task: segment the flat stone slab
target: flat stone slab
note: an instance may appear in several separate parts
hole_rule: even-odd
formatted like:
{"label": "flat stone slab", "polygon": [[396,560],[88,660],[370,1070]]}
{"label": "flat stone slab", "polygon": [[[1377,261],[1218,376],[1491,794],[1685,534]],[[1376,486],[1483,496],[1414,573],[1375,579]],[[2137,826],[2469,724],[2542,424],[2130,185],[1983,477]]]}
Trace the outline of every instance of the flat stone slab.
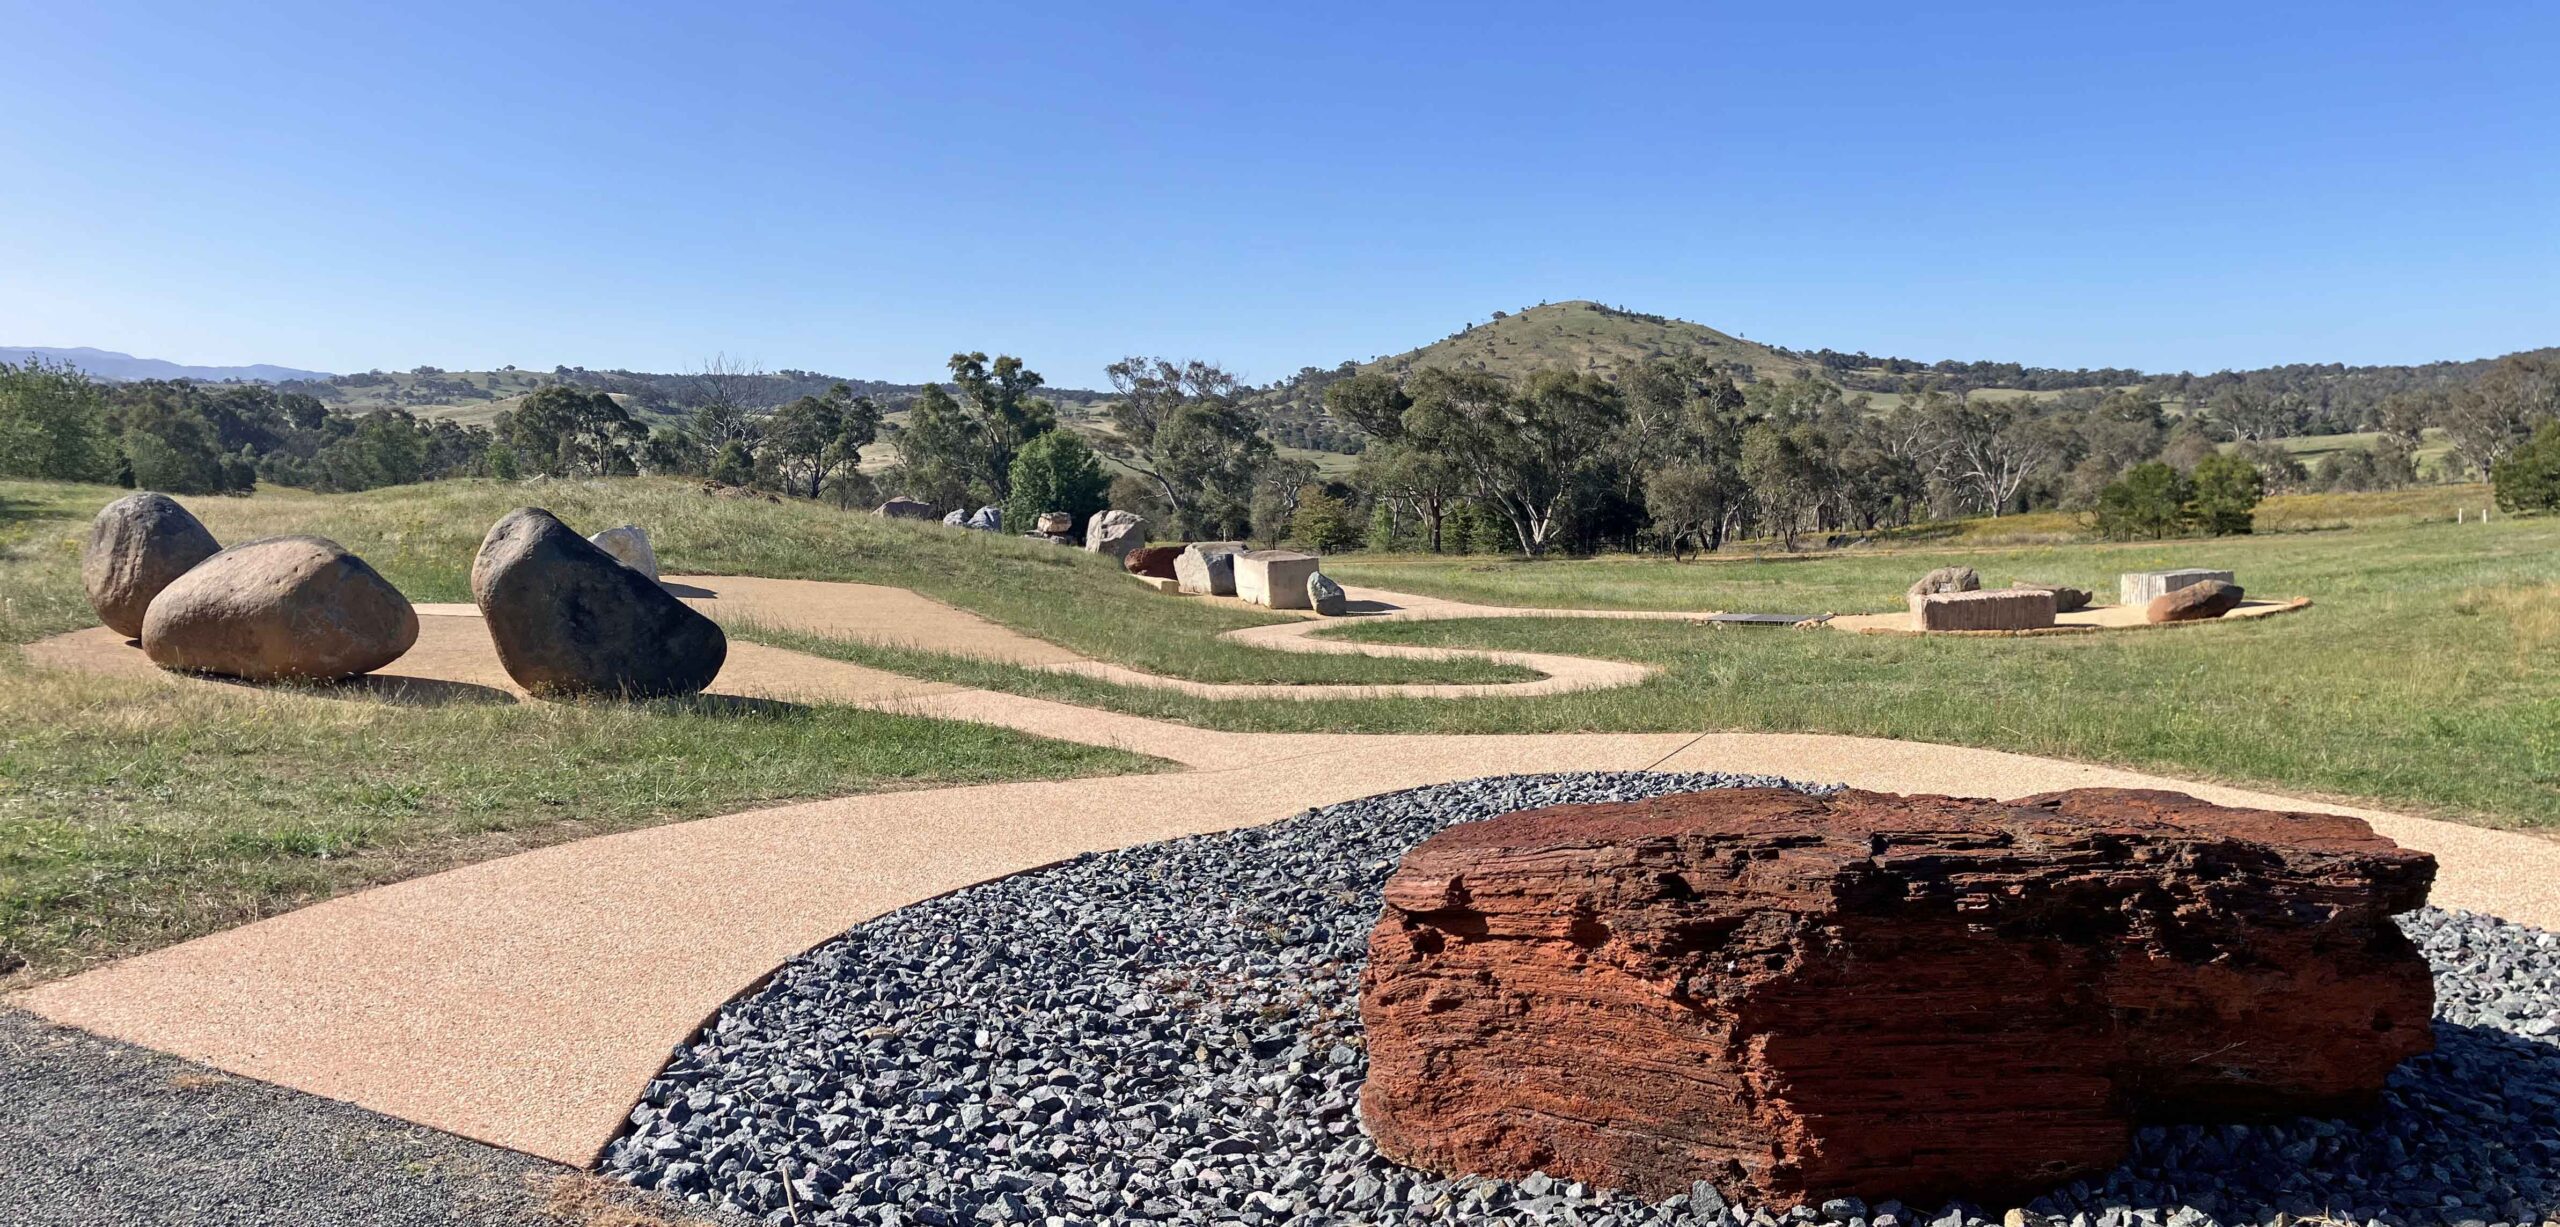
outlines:
{"label": "flat stone slab", "polygon": [[1699,621],[1713,624],[1791,626],[1827,621],[1829,614],[1811,615],[1732,613],[1716,613],[1702,616]]}
{"label": "flat stone slab", "polygon": [[2161,571],[2124,573],[2120,575],[2120,604],[2139,606],[2169,592],[2210,580],[2235,583],[2233,572],[2226,570],[2198,569],[2174,569]]}
{"label": "flat stone slab", "polygon": [[1980,590],[1910,596],[1913,629],[1925,631],[2017,631],[2047,629],[2056,625],[2056,599],[2050,591],[2026,589]]}

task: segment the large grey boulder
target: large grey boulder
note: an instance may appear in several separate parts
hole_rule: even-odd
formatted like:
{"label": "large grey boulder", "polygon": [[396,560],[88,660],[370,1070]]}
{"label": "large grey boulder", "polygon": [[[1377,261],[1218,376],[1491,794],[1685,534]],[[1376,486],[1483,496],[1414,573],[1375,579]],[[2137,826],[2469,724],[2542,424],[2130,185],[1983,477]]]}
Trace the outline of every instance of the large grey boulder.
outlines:
{"label": "large grey boulder", "polygon": [[147,610],[154,597],[190,569],[221,551],[215,539],[191,513],[165,494],[145,491],[120,498],[104,507],[93,520],[81,555],[81,572],[89,603],[104,624],[130,639],[141,635]]}
{"label": "large grey boulder", "polygon": [[955,509],[943,515],[941,522],[944,526],[959,528],[966,527],[968,516],[967,510],[962,509]]}
{"label": "large grey boulder", "polygon": [[503,666],[516,682],[535,695],[549,697],[604,695],[640,698],[697,693],[709,684],[725,663],[726,636],[715,623],[683,604],[663,587],[625,566],[540,508],[520,508],[499,521],[488,533],[474,562],[470,584]]}
{"label": "large grey boulder", "polygon": [[1342,586],[1319,570],[1310,574],[1306,582],[1306,594],[1311,608],[1320,615],[1331,617],[1344,616],[1347,612],[1347,599]]}
{"label": "large grey boulder", "polygon": [[1236,596],[1234,557],[1244,552],[1247,546],[1239,542],[1195,542],[1187,545],[1174,562],[1175,576],[1179,590],[1189,594]]}
{"label": "large grey boulder", "polygon": [[652,545],[645,531],[637,526],[628,524],[598,532],[589,538],[590,542],[618,561],[654,580],[659,578],[659,569]]}
{"label": "large grey boulder", "polygon": [[1002,511],[1000,507],[990,505],[981,507],[967,517],[963,526],[971,530],[991,533],[1001,531],[1002,523]]}
{"label": "large grey boulder", "polygon": [[1088,521],[1085,536],[1085,549],[1107,554],[1117,561],[1123,560],[1130,551],[1145,543],[1145,521],[1135,513],[1114,509],[1095,513]]}
{"label": "large grey boulder", "polygon": [[875,510],[875,514],[884,518],[926,520],[936,519],[939,513],[932,505],[908,498],[898,497],[886,501]]}
{"label": "large grey boulder", "polygon": [[1296,551],[1273,549],[1247,551],[1235,557],[1236,595],[1242,600],[1276,609],[1309,609],[1309,579],[1317,573],[1319,558]]}
{"label": "large grey boulder", "polygon": [[1982,588],[1978,572],[1970,566],[1950,566],[1933,570],[1907,588],[1907,597],[1917,597],[1975,591]]}
{"label": "large grey boulder", "polygon": [[409,600],[367,564],[332,541],[311,535],[259,539],[215,554],[166,586],[150,604],[140,636],[146,655],[163,668],[260,681],[291,680],[328,681],[370,672],[394,661],[415,645],[420,626]]}

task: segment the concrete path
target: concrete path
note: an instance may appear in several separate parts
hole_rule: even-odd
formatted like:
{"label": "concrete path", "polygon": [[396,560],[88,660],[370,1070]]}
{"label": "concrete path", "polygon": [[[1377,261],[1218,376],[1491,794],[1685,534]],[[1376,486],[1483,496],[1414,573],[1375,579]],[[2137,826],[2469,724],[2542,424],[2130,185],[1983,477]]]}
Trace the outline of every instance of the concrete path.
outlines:
{"label": "concrete path", "polygon": [[[845,665],[876,708],[985,723],[1165,757],[1191,769],[1177,774],[994,785],[862,796],[789,805],[579,841],[377,888],[33,988],[17,1003],[55,1021],[565,1163],[590,1163],[675,1044],[782,961],[862,921],[924,898],[1089,851],[1272,821],[1313,805],[1484,774],[1594,769],[1747,770],[1881,790],[2009,797],[2076,786],[2171,787],[2222,803],[2350,812],[2442,862],[2436,901],[2560,929],[2560,843],[2137,773],[1983,750],[1836,736],[1686,733],[1483,736],[1222,733],[995,692],[935,687]],[[783,673],[833,664],[782,652],[761,664]],[[458,633],[469,619],[437,610],[426,619]]]}

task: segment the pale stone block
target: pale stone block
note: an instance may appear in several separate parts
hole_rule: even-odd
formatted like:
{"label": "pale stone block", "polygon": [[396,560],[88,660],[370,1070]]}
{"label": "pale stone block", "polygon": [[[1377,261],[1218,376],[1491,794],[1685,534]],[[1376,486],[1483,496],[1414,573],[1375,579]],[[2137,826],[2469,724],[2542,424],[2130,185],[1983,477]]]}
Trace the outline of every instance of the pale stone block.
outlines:
{"label": "pale stone block", "polygon": [[1983,590],[1910,597],[1914,629],[1925,631],[2014,631],[2052,628],[2056,623],[2056,604],[2051,591],[2012,589],[2008,590]]}
{"label": "pale stone block", "polygon": [[1276,609],[1311,609],[1307,587],[1308,581],[1318,570],[1319,560],[1316,556],[1288,550],[1254,550],[1235,555],[1235,594],[1242,600]]}
{"label": "pale stone block", "polygon": [[2127,605],[2146,605],[2152,600],[2169,592],[2210,580],[2234,582],[2234,574],[2226,570],[2192,569],[2174,569],[2161,571],[2125,573],[2120,575],[2120,603]]}

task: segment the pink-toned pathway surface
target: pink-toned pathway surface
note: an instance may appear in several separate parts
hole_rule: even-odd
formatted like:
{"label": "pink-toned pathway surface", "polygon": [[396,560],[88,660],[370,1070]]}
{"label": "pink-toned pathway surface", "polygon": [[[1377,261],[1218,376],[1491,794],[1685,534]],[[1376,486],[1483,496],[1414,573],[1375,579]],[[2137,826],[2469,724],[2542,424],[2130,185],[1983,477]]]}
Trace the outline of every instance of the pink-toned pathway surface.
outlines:
{"label": "pink-toned pathway surface", "polygon": [[[1155,754],[1188,768],[1176,773],[879,794],[783,806],[564,844],[355,894],[35,988],[17,1001],[44,1017],[565,1163],[590,1163],[666,1056],[712,1012],[792,955],[895,907],[1084,852],[1277,820],[1312,805],[1476,775],[1582,769],[1747,770],[1882,790],[2008,797],[2075,786],[2173,787],[2222,803],[2356,812],[2391,837],[2440,857],[2438,902],[2560,928],[2560,844],[2523,836],[2059,761],[1964,748],[1819,735],[1651,734],[1478,736],[1221,733],[993,692],[924,684],[833,661],[863,704]],[[794,653],[761,663],[789,673]],[[431,611],[461,630],[466,614]]]}

